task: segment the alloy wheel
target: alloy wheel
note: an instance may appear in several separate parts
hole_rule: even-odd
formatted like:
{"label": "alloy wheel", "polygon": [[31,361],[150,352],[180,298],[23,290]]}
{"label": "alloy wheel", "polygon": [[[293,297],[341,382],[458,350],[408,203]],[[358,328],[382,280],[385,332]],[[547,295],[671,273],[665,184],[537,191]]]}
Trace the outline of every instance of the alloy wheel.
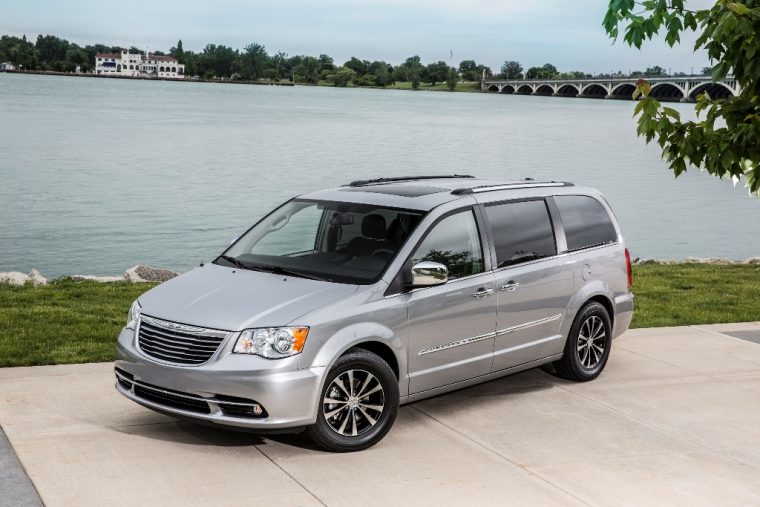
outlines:
{"label": "alloy wheel", "polygon": [[594,368],[601,360],[604,354],[606,342],[606,330],[602,319],[596,315],[592,315],[586,319],[580,327],[577,345],[577,351],[578,357],[582,366],[587,369]]}
{"label": "alloy wheel", "polygon": [[325,393],[322,404],[324,417],[331,429],[340,435],[350,437],[354,437],[364,434],[377,424],[383,412],[385,401],[385,394],[378,378],[368,371],[360,369],[351,369],[340,373],[334,378]]}

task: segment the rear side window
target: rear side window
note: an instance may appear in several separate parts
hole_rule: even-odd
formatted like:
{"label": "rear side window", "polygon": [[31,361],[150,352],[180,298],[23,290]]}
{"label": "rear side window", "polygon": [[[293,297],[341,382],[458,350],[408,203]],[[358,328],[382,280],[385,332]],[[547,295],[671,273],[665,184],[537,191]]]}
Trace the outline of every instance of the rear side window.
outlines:
{"label": "rear side window", "polygon": [[549,214],[544,199],[491,205],[485,208],[496,251],[497,264],[499,268],[555,255],[556,251],[555,239]]}
{"label": "rear side window", "polygon": [[559,210],[567,241],[568,250],[576,250],[616,242],[617,234],[609,214],[600,202],[590,196],[554,196],[555,201]]}

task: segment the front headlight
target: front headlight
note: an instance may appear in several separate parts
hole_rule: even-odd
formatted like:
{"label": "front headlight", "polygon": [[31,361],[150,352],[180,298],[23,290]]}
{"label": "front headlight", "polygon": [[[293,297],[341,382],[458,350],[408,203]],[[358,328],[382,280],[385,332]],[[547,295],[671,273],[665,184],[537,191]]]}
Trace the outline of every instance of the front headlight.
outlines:
{"label": "front headlight", "polygon": [[137,300],[135,300],[132,305],[129,312],[128,316],[128,320],[126,326],[128,329],[135,330],[140,317],[141,306]]}
{"label": "front headlight", "polygon": [[277,328],[264,328],[244,330],[238,339],[233,351],[234,353],[253,354],[268,358],[279,358],[288,357],[300,353],[303,349],[309,331],[309,327],[281,327]]}

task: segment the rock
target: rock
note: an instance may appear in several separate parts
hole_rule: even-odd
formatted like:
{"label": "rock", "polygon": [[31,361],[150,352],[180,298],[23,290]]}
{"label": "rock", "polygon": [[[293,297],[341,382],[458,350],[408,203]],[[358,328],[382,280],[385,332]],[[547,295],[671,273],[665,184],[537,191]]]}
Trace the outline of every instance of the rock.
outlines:
{"label": "rock", "polygon": [[42,276],[40,272],[35,269],[32,269],[28,276],[28,280],[35,286],[39,286],[46,285],[48,281],[45,277]]}
{"label": "rock", "polygon": [[734,264],[737,262],[726,258],[714,257],[705,258],[695,257],[687,257],[685,262],[690,263],[708,264],[715,265],[727,265]]}
{"label": "rock", "polygon": [[18,272],[0,272],[0,283],[3,283],[13,285],[24,285],[30,277],[24,273]]}
{"label": "rock", "polygon": [[741,263],[746,264],[755,265],[760,264],[760,257],[752,257],[747,259],[746,259]]}
{"label": "rock", "polygon": [[131,282],[163,282],[175,277],[179,274],[178,273],[170,270],[149,267],[142,265],[136,265],[126,271],[124,278]]}
{"label": "rock", "polygon": [[655,259],[651,258],[645,258],[641,259],[636,259],[635,263],[633,264],[640,265],[653,264],[657,264],[660,262]]}
{"label": "rock", "polygon": [[125,276],[104,276],[82,275],[73,275],[67,278],[69,278],[74,281],[92,281],[104,283],[117,282],[121,282],[125,281]]}

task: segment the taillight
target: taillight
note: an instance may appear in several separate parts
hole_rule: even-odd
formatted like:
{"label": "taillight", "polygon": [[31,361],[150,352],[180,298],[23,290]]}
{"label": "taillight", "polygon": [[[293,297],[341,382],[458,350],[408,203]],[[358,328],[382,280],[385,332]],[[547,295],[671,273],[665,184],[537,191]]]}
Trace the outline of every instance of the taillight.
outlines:
{"label": "taillight", "polygon": [[625,252],[625,254],[627,274],[627,283],[628,289],[631,289],[632,285],[632,268],[629,250],[626,247]]}

